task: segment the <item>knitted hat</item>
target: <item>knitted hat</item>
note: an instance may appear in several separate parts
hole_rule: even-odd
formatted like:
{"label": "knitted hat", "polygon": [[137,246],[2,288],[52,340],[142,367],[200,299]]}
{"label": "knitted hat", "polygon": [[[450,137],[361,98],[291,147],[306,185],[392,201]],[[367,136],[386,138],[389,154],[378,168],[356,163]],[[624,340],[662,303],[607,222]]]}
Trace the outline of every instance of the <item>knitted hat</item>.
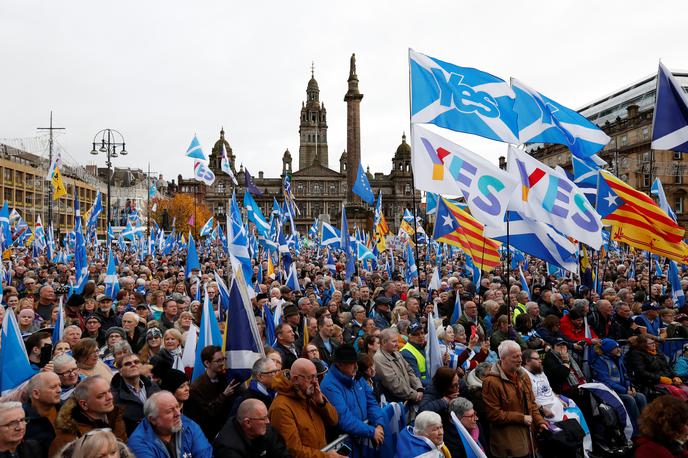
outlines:
{"label": "knitted hat", "polygon": [[110,335],[111,335],[115,333],[119,334],[122,338],[123,339],[127,339],[126,332],[123,328],[119,327],[110,327],[106,332],[106,339],[110,337]]}
{"label": "knitted hat", "polygon": [[601,348],[604,353],[609,353],[614,349],[620,346],[619,345],[615,340],[614,340],[610,338],[603,338],[601,342]]}
{"label": "knitted hat", "polygon": [[163,391],[164,390],[174,393],[181,385],[189,381],[185,373],[176,369],[169,369],[163,376],[161,380],[160,387]]}

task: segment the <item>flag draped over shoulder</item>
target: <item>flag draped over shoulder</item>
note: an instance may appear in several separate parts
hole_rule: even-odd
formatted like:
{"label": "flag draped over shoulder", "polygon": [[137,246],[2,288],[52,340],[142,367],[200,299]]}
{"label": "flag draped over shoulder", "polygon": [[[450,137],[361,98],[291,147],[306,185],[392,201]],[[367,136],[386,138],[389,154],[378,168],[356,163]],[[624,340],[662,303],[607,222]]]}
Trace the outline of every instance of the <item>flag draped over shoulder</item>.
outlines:
{"label": "flag draped over shoulder", "polygon": [[500,264],[499,248],[501,244],[489,238],[484,235],[484,226],[469,214],[440,196],[437,207],[437,213],[433,238],[438,242],[443,242],[449,245],[461,248],[465,252],[472,257],[473,261],[479,269],[488,271],[493,269]]}
{"label": "flag draped over shoulder", "polygon": [[473,68],[462,67],[410,50],[409,57],[411,88],[411,123],[428,123],[456,131],[478,135],[495,140],[516,144],[518,142],[516,114],[513,110],[514,94],[511,88],[505,81],[490,74]]}
{"label": "flag draped over shoulder", "polygon": [[449,195],[461,195],[467,203],[472,215],[484,224],[498,226],[504,225],[504,217],[509,199],[513,194],[518,184],[518,179],[476,154],[442,137],[419,125],[413,128],[413,160],[414,180],[416,188],[435,193]]}
{"label": "flag draped over shoulder", "polygon": [[635,189],[610,173],[601,170],[598,189],[597,210],[603,218],[603,222],[612,226],[611,239],[618,242],[623,242],[633,247],[667,257],[681,263],[688,263],[688,246],[683,240],[685,229],[680,226],[668,215],[647,195]]}

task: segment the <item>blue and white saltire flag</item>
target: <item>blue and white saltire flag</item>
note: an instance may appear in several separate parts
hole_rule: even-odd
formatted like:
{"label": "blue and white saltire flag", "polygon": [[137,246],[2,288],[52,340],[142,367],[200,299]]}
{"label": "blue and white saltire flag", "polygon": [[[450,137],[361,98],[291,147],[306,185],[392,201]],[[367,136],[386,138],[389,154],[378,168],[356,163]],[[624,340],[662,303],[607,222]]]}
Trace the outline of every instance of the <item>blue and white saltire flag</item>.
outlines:
{"label": "blue and white saltire flag", "polygon": [[590,202],[594,204],[596,201],[598,180],[599,170],[599,166],[587,162],[575,156],[572,156],[573,176],[573,182],[583,191]]}
{"label": "blue and white saltire flag", "polygon": [[375,256],[371,250],[366,247],[364,243],[360,242],[356,242],[356,257],[358,261],[362,261],[364,262],[369,260],[374,261],[376,260]]}
{"label": "blue and white saltire flag", "polygon": [[215,270],[214,275],[214,279],[218,286],[218,301],[220,318],[221,322],[226,320],[226,314],[229,307],[229,290],[226,284],[220,275]]}
{"label": "blue and white saltire flag", "polygon": [[270,252],[274,252],[278,250],[277,238],[278,236],[280,224],[278,218],[271,218],[271,222],[269,234],[264,237],[260,237],[260,243]]}
{"label": "blue and white saltire flag", "polygon": [[352,188],[352,192],[359,196],[362,200],[371,205],[375,203],[375,197],[371,187],[368,179],[364,171],[361,162],[359,165],[356,180]]}
{"label": "blue and white saltire flag", "polygon": [[104,283],[105,283],[105,295],[106,295],[114,299],[116,299],[120,289],[119,280],[117,275],[115,259],[114,255],[111,249],[109,250],[108,259],[107,270]]}
{"label": "blue and white saltire flag", "polygon": [[337,249],[341,248],[341,231],[328,223],[322,221],[322,233],[320,238],[322,246],[329,246],[330,248]]}
{"label": "blue and white saltire flag", "polygon": [[87,231],[91,229],[97,227],[98,217],[103,211],[102,199],[102,195],[100,191],[98,191],[94,202],[90,210],[87,225]]}
{"label": "blue and white saltire flag", "polygon": [[450,412],[452,422],[456,428],[459,434],[466,458],[487,458],[487,456],[478,443],[473,438],[466,428],[461,423],[454,412]]}
{"label": "blue and white saltire flag", "polygon": [[107,244],[109,247],[111,243],[115,238],[114,230],[110,224],[108,224],[107,237]]}
{"label": "blue and white saltire flag", "polygon": [[318,234],[318,230],[319,222],[317,217],[316,216],[313,223],[310,227],[308,232],[308,236],[311,238],[316,238]]}
{"label": "blue and white saltire flag", "polygon": [[203,226],[200,231],[200,237],[204,237],[210,234],[213,228],[214,221],[214,217],[212,215]]}
{"label": "blue and white saltire flag", "polygon": [[413,279],[418,277],[418,272],[417,267],[414,256],[413,251],[411,248],[411,244],[407,242],[406,247],[406,260],[407,264],[406,269],[406,281],[409,285],[413,285]]}
{"label": "blue and white saltire flag", "polygon": [[509,202],[508,208],[512,211],[516,211],[533,220],[548,224],[556,228],[560,232],[590,246],[598,251],[602,245],[602,224],[600,215],[591,205],[584,192],[565,176],[551,168],[519,149],[509,146],[508,161],[508,171],[515,176],[520,177],[521,185],[517,187]]}
{"label": "blue and white saltire flag", "polygon": [[246,209],[248,218],[256,227],[256,229],[261,236],[266,237],[268,236],[270,229],[270,225],[264,216],[259,205],[255,201],[250,192],[246,191],[244,195],[244,206]]}
{"label": "blue and white saltire flag", "polygon": [[517,115],[520,143],[550,143],[566,145],[573,155],[582,158],[588,158],[602,149],[609,143],[610,137],[589,120],[577,112],[560,104],[532,89],[513,77],[510,82],[516,97],[513,108]]}
{"label": "blue and white saltire flag", "polygon": [[282,265],[286,271],[288,270],[293,260],[283,231],[280,231],[278,238],[278,251],[281,257],[282,261]]}
{"label": "blue and white saltire flag", "polygon": [[12,235],[10,227],[8,202],[6,200],[3,206],[0,210],[0,246],[3,251],[10,247],[12,244]]}
{"label": "blue and white saltire flag", "polygon": [[273,199],[273,205],[271,213],[271,220],[273,217],[278,218],[281,220],[283,216],[282,213],[282,209],[274,196]]}
{"label": "blue and white saltire flag", "polygon": [[193,270],[197,270],[200,271],[200,263],[197,250],[195,241],[192,234],[189,231],[189,240],[188,244],[186,264],[185,269],[186,279],[190,278]]}
{"label": "blue and white saltire flag", "polygon": [[221,170],[228,175],[235,186],[239,185],[238,184],[237,180],[231,168],[231,166],[227,152],[224,142],[223,141],[221,148]]}
{"label": "blue and white saltire flag", "polygon": [[63,303],[63,297],[61,294],[59,298],[57,319],[54,326],[52,334],[52,342],[56,343],[62,340],[64,336],[64,331],[65,325]]}
{"label": "blue and white saltire flag", "polygon": [[658,71],[656,97],[654,110],[651,148],[658,150],[668,150],[680,152],[688,152],[688,96],[670,70],[660,62]]}
{"label": "blue and white saltire flag", "polygon": [[466,267],[470,270],[472,281],[476,287],[476,291],[480,288],[480,284],[482,273],[479,267],[474,263],[472,258],[470,255],[466,255]]}
{"label": "blue and white saltire flag", "polygon": [[85,239],[83,235],[81,218],[79,208],[79,202],[77,197],[75,196],[74,204],[75,212],[75,245],[74,256],[76,276],[76,282],[74,286],[74,292],[81,295],[85,286],[89,279],[88,266],[88,259]]}
{"label": "blue and white saltire flag", "polygon": [[684,306],[686,302],[685,294],[682,288],[681,281],[679,276],[677,263],[673,260],[669,260],[668,279],[671,286],[672,292],[672,298],[674,302],[676,308],[680,308]]}
{"label": "blue and white saltire flag", "polygon": [[[509,223],[509,242],[512,247],[574,273],[578,274],[578,265],[577,246],[567,238],[545,223],[534,221],[516,212],[508,212],[507,216]],[[485,226],[484,236],[506,243],[506,231],[501,231],[489,226]]]}
{"label": "blue and white saltire flag", "polygon": [[199,160],[203,161],[207,161],[206,157],[202,150],[201,146],[196,135],[195,134],[191,142],[191,143],[186,152],[186,156]]}
{"label": "blue and white saltire flag", "polygon": [[514,95],[513,90],[505,81],[490,74],[473,68],[462,67],[410,50],[409,57],[411,88],[411,120],[413,124],[428,123],[456,131],[478,135],[491,139],[514,144],[518,144],[518,135],[517,114],[513,111]]}
{"label": "blue and white saltire flag", "polygon": [[296,267],[296,263],[291,262],[287,271],[287,276],[285,284],[294,292],[300,292],[301,290],[298,279],[298,272]]}
{"label": "blue and white saltire flag", "polygon": [[236,275],[230,286],[230,298],[227,322],[225,328],[225,346],[227,362],[227,380],[235,379],[243,381],[249,378],[253,365],[258,358],[265,356],[262,343],[255,319],[246,281],[243,277],[241,266],[238,265],[236,258],[232,258],[232,268]]}
{"label": "blue and white saltire flag", "polygon": [[336,265],[334,257],[332,256],[332,252],[328,250],[328,255],[326,263],[324,267],[330,271],[333,275],[336,274]]}
{"label": "blue and white saltire flag", "polygon": [[8,308],[5,314],[2,325],[1,336],[2,345],[0,349],[0,394],[4,395],[17,387],[32,377],[36,372],[31,368],[27,353],[22,339],[20,330],[12,309]]}
{"label": "blue and white saltire flag", "polygon": [[247,231],[243,223],[241,214],[235,196],[234,192],[230,204],[230,217],[228,223],[228,250],[231,256],[235,257],[241,264],[245,279],[250,284],[253,274],[253,268],[250,255],[248,249],[249,240]]}
{"label": "blue and white saltire flag", "polygon": [[45,249],[47,245],[45,229],[43,227],[40,215],[38,215],[36,221],[35,229],[34,234],[34,243],[37,249],[41,251]]}
{"label": "blue and white saltire flag", "polygon": [[430,299],[431,295],[431,291],[436,291],[440,290],[441,286],[441,280],[439,274],[438,267],[434,267],[433,271],[428,288],[428,296]]}
{"label": "blue and white saltire flag", "polygon": [[438,338],[434,318],[432,314],[428,314],[427,319],[427,342],[425,350],[426,366],[427,379],[431,380],[438,368],[443,366],[443,362],[441,349]]}
{"label": "blue and white saltire flag", "polygon": [[651,188],[651,194],[657,196],[659,205],[662,210],[670,217],[675,221],[677,221],[677,216],[671,207],[669,203],[665,193],[661,182],[658,176],[654,181]]}
{"label": "blue and white saltire flag", "polygon": [[602,383],[586,383],[579,385],[579,388],[591,392],[603,403],[611,407],[615,412],[623,432],[629,442],[630,441],[633,433],[633,425],[623,403],[617,394],[617,393]]}
{"label": "blue and white saltire flag", "polygon": [[527,293],[529,300],[531,297],[531,293],[526,279],[522,270],[521,266],[518,267],[521,287],[521,291],[523,291]]}
{"label": "blue and white saltire flag", "polygon": [[208,186],[212,186],[216,178],[214,173],[205,162],[203,162],[200,160],[196,160],[194,163],[193,174],[194,179],[203,183]]}
{"label": "blue and white saltire flag", "polygon": [[663,271],[661,266],[659,262],[659,257],[657,256],[656,258],[653,254],[652,258],[654,259],[655,267],[655,276],[658,277],[663,277]]}
{"label": "blue and white saltire flag", "polygon": [[202,350],[207,346],[214,345],[222,347],[223,339],[215,313],[211,305],[207,291],[207,285],[204,285],[204,296],[203,307],[201,317],[199,336],[196,348],[196,356],[192,376],[192,380],[194,380],[205,372],[205,368],[202,362],[201,355]]}

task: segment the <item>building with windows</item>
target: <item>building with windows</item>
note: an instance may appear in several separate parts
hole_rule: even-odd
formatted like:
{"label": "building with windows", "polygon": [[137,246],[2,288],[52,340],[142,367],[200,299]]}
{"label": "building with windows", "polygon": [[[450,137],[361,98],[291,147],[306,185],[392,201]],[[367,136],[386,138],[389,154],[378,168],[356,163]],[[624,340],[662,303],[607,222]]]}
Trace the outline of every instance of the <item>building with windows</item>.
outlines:
{"label": "building with windows", "polygon": [[[50,183],[45,179],[49,165],[47,160],[41,157],[0,143],[0,196],[7,202],[10,209],[16,209],[33,230],[39,214],[44,227],[48,227],[49,191]],[[64,162],[60,171],[68,194],[52,202],[52,216],[53,226],[57,234],[66,234],[74,229],[74,195],[78,196],[82,214],[89,210],[93,204],[98,190],[102,193],[104,206],[107,194],[107,186],[84,168],[68,166]],[[102,235],[106,232],[105,211],[99,217],[98,230]]]}
{"label": "building with windows", "polygon": [[[652,75],[636,82],[584,106],[579,112],[600,127],[611,139],[608,145],[597,154],[608,163],[607,169],[635,188],[649,194],[652,183],[658,176],[662,183],[669,202],[676,214],[681,225],[688,226],[688,186],[686,174],[688,170],[688,160],[685,154],[669,151],[651,150],[650,146],[656,88],[656,76]],[[529,152],[537,159],[552,167],[559,165],[567,170],[572,171],[571,155],[567,148],[561,145],[530,145]],[[688,89],[688,72],[673,72],[684,90]]]}
{"label": "building with windows", "polygon": [[[327,114],[324,105],[320,100],[320,90],[312,72],[306,88],[306,101],[302,103],[299,122],[299,147],[298,170],[292,170],[293,158],[288,148],[282,155],[282,174],[278,177],[266,177],[262,171],[250,171],[257,186],[263,195],[253,196],[267,218],[273,207],[273,199],[283,202],[282,181],[284,176],[290,174],[292,178],[292,189],[299,212],[295,219],[296,228],[304,235],[316,217],[339,225],[342,205],[346,203],[348,216],[350,206],[356,208],[363,219],[358,219],[359,223],[369,229],[372,225],[372,207],[349,193],[349,186],[356,178],[359,162],[365,155],[360,153],[360,105],[363,95],[358,90],[358,78],[356,73],[355,56],[352,55],[345,103],[347,101],[347,146],[352,156],[345,151],[341,154],[337,169],[330,168],[329,159]],[[392,231],[396,231],[400,224],[404,209],[413,207],[414,193],[411,166],[411,148],[404,134],[395,152],[372,152],[367,154],[384,155],[391,157],[392,163],[390,171],[373,173],[368,169],[367,176],[374,193],[382,192],[383,211]],[[228,201],[236,187],[237,201],[242,202],[245,189],[243,164],[236,168],[236,161],[241,157],[233,151],[223,128],[209,156],[209,166],[216,176],[214,184],[209,187],[194,181],[194,190],[200,200],[201,195],[212,212],[221,222],[226,220]],[[230,177],[221,170],[222,148],[223,144],[239,185],[235,187]],[[182,188],[188,181],[179,176],[177,187]],[[420,192],[415,193],[416,204],[420,206]],[[267,154],[264,159],[270,160],[274,156]]]}

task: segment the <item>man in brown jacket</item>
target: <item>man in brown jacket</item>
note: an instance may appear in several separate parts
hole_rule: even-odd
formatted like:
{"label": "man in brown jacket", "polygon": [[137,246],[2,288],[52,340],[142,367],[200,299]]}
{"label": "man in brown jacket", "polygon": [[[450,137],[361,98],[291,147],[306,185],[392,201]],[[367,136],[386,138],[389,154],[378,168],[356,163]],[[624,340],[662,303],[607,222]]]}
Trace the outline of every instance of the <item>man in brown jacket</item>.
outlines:
{"label": "man in brown jacket", "polygon": [[490,440],[491,453],[495,458],[518,457],[530,456],[534,449],[532,429],[539,431],[547,428],[547,424],[540,414],[536,405],[530,380],[526,372],[521,366],[521,347],[515,342],[511,340],[505,340],[498,346],[499,362],[494,365],[483,381],[482,393],[488,421],[491,425]]}
{"label": "man in brown jacket", "polygon": [[326,445],[326,426],[333,427],[338,424],[338,414],[334,407],[320,391],[315,364],[307,359],[299,358],[293,364],[288,377],[281,372],[273,379],[273,387],[278,393],[269,410],[270,421],[275,429],[280,433],[293,456],[297,458],[304,458],[341,457],[336,452],[332,451],[326,453],[319,450]]}

